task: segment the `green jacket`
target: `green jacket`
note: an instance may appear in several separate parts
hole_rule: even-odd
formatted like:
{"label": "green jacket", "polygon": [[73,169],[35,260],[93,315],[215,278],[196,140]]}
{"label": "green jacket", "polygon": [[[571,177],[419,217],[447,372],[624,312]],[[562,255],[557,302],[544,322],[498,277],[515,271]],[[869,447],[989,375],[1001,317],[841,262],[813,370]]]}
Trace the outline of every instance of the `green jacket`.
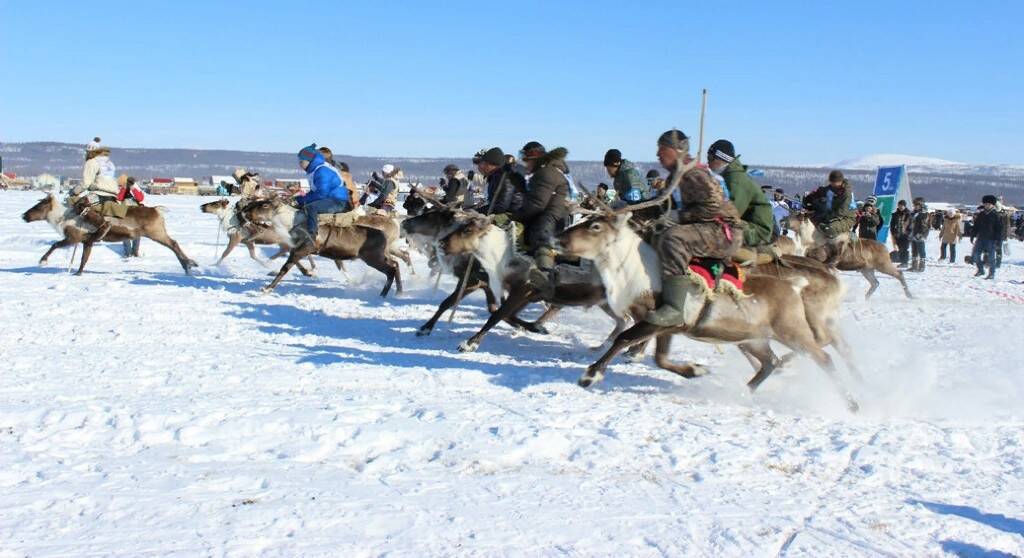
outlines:
{"label": "green jacket", "polygon": [[853,203],[853,190],[851,185],[844,179],[841,187],[836,191],[826,184],[804,197],[803,204],[814,213],[813,221],[819,225],[827,225],[838,233],[848,232],[852,229],[856,221],[856,209]]}
{"label": "green jacket", "polygon": [[772,207],[761,188],[748,176],[746,168],[737,156],[721,173],[728,187],[730,199],[740,215],[745,224],[744,237],[744,245],[753,247],[771,243],[773,234],[774,222]]}
{"label": "green jacket", "polygon": [[[648,194],[648,189],[646,183],[634,165],[629,160],[623,160],[613,182],[613,187],[619,199],[629,201],[629,203],[638,203],[645,200]],[[630,201],[628,194],[632,190],[639,190],[639,199]]]}

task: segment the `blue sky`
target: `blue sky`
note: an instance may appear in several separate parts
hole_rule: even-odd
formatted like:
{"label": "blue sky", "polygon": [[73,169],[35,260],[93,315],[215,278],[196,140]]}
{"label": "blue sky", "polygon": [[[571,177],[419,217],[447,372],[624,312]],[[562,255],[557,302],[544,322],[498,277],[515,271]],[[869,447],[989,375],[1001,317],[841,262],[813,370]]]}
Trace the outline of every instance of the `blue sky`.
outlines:
{"label": "blue sky", "polygon": [[293,151],[312,141],[355,155],[468,156],[483,146],[519,147],[528,140],[569,147],[572,159],[599,159],[608,147],[619,147],[627,158],[652,161],[656,136],[673,126],[696,136],[701,88],[710,91],[705,144],[720,137],[731,139],[748,162],[814,164],[880,152],[916,154],[977,163],[1024,163],[1024,32],[1024,2],[677,2],[316,2],[185,2],[5,2],[0,47],[0,141],[52,140],[84,143],[98,133],[109,145]]}

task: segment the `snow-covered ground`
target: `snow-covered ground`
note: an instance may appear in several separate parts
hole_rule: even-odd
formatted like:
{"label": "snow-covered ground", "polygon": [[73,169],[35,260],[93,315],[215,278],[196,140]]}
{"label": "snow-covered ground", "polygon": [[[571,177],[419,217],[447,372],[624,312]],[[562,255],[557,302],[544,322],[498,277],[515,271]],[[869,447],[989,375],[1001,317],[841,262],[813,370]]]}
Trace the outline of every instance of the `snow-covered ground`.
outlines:
{"label": "snow-covered ground", "polygon": [[975,281],[968,266],[935,264],[908,279],[917,300],[906,300],[890,278],[869,304],[860,298],[867,285],[859,275],[846,276],[845,326],[867,381],[855,389],[864,411],[850,416],[818,371],[805,360],[769,379],[754,397],[743,388],[751,368],[735,349],[677,339],[675,355],[707,363],[713,374],[689,382],[645,364],[615,363],[604,383],[587,391],[574,382],[596,355],[585,348],[605,335],[612,323],[599,312],[565,311],[545,338],[497,327],[475,355],[454,350],[485,318],[481,295],[471,296],[451,326],[443,320],[431,338],[413,335],[439,302],[421,258],[402,298],[378,299],[382,276],[358,263],[349,266],[350,281],[322,261],[318,279],[291,277],[272,295],[256,295],[268,272],[238,249],[223,267],[215,267],[216,219],[198,212],[199,197],[153,197],[168,208],[169,231],[204,268],[186,277],[170,252],[144,239],[141,260],[121,261],[117,246],[98,248],[82,278],[65,274],[70,251],[58,251],[42,269],[35,262],[57,235],[44,223],[25,224],[19,216],[39,194],[0,192],[0,556],[187,555],[234,556],[995,556],[1024,555],[1024,371],[1020,365],[1024,323],[1024,246],[1018,243],[996,282]]}

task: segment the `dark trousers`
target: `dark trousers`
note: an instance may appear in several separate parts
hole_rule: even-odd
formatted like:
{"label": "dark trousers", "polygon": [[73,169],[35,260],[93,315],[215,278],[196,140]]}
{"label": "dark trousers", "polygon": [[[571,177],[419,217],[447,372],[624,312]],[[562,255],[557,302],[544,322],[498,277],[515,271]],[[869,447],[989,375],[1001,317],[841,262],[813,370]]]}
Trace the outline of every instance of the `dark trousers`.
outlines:
{"label": "dark trousers", "polygon": [[1003,243],[999,241],[992,241],[995,245],[995,250],[996,254],[995,259],[995,268],[1000,268],[1001,267],[1003,252]]}
{"label": "dark trousers", "polygon": [[318,230],[318,218],[319,214],[329,214],[346,212],[352,209],[348,201],[340,201],[333,199],[321,199],[305,204],[303,207],[307,217],[307,227],[309,232],[315,236]]}
{"label": "dark trousers", "polygon": [[721,224],[714,222],[703,222],[673,225],[656,237],[654,246],[660,257],[664,276],[679,276],[685,274],[693,257],[729,260],[741,246],[742,238],[741,229],[732,228],[732,240],[728,239]]}
{"label": "dark trousers", "polygon": [[925,240],[911,240],[911,252],[912,258],[919,258],[923,259],[926,257],[925,248]]}
{"label": "dark trousers", "polygon": [[525,224],[525,237],[528,248],[531,254],[535,254],[538,249],[543,247],[548,248],[553,248],[555,234],[564,226],[564,221],[556,216],[549,213],[541,213]]}
{"label": "dark trousers", "polygon": [[947,251],[947,247],[948,245],[949,257],[949,263],[955,263],[956,259],[956,243],[942,242],[941,247],[940,258],[938,259],[942,260],[946,259]]}
{"label": "dark trousers", "polygon": [[[980,240],[976,240],[972,252],[972,259],[976,266],[979,273],[984,273],[984,266],[987,262],[989,266],[989,275],[994,277],[996,266],[996,247],[999,242],[992,240]],[[984,263],[982,259],[982,254],[987,255],[987,259]]]}
{"label": "dark trousers", "polygon": [[124,257],[139,257],[139,246],[142,238],[138,238],[130,240],[125,240],[122,242],[124,251]]}
{"label": "dark trousers", "polygon": [[904,234],[896,236],[895,240],[898,252],[898,263],[905,264],[909,263],[909,251],[910,242],[909,235]]}

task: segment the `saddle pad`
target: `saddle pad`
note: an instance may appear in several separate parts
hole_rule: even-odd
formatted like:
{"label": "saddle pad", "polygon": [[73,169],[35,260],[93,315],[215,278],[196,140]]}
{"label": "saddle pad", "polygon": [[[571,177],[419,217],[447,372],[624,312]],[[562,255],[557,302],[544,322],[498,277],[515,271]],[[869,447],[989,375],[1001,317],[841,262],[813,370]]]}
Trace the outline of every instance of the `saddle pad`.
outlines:
{"label": "saddle pad", "polygon": [[319,223],[322,225],[326,225],[340,227],[349,227],[355,225],[359,217],[359,215],[353,212],[344,212],[346,213],[325,214],[319,215]]}

